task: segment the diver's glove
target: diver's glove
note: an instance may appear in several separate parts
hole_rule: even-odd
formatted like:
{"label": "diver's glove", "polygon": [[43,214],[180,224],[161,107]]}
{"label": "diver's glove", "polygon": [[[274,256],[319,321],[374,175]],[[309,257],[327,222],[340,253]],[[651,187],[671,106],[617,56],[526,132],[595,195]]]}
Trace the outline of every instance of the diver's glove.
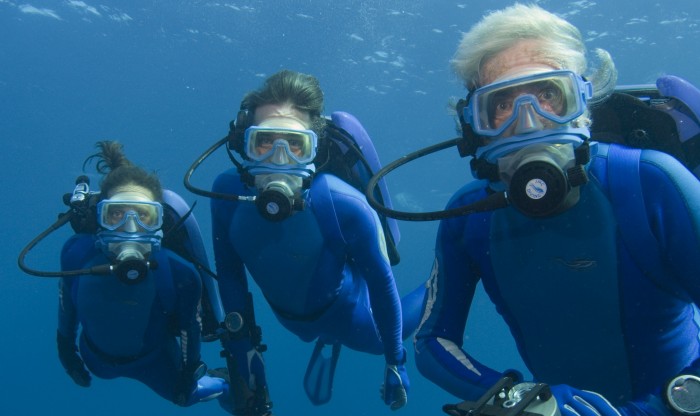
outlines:
{"label": "diver's glove", "polygon": [[194,397],[198,387],[197,381],[206,373],[206,365],[200,361],[196,361],[196,362],[185,364],[181,370],[180,370],[175,383],[173,401],[176,405],[183,406],[189,406],[191,401],[190,399]]}
{"label": "diver's glove", "polygon": [[59,360],[67,373],[77,385],[84,387],[89,387],[91,383],[91,377],[78,353],[78,349],[75,343],[75,341],[61,334],[60,331],[57,331],[57,344]]}
{"label": "diver's glove", "polygon": [[558,385],[550,386],[551,391],[556,400],[562,416],[621,416],[618,410],[600,394],[594,392],[576,389],[568,385]]}
{"label": "diver's glove", "polygon": [[381,396],[385,404],[390,406],[391,410],[397,410],[406,405],[408,392],[410,387],[409,379],[405,368],[406,356],[406,352],[404,348],[402,352],[402,357],[397,364],[391,364],[387,363],[385,367],[384,382],[380,390]]}
{"label": "diver's glove", "polygon": [[223,394],[228,393],[228,384],[223,377],[214,377],[207,375],[205,375],[197,380],[197,389],[193,397],[193,403],[196,402],[208,401],[217,398]]}
{"label": "diver's glove", "polygon": [[224,345],[229,356],[227,360],[228,365],[229,389],[230,394],[219,396],[220,405],[226,410],[235,415],[256,416],[271,415],[272,404],[269,398],[263,359],[261,352],[251,344],[249,337],[235,340],[226,341]]}

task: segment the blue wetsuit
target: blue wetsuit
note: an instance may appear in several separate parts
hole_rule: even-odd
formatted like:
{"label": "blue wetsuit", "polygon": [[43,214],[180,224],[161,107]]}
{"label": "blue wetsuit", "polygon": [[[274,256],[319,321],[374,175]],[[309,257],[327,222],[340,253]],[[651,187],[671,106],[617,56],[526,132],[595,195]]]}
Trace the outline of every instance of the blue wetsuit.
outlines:
{"label": "blue wetsuit", "polygon": [[[436,243],[436,257],[430,281],[424,313],[416,338],[416,362],[422,374],[451,393],[465,400],[475,400],[503,374],[480,363],[462,349],[465,327],[477,283],[481,280],[488,295],[509,327],[523,360],[537,381],[553,384],[564,384],[600,393],[621,410],[626,402],[643,400],[647,395],[656,394],[663,384],[699,357],[698,327],[694,319],[695,306],[700,302],[700,182],[673,157],[654,151],[642,151],[638,179],[630,177],[626,182],[638,181],[642,189],[647,222],[659,247],[648,255],[660,257],[662,275],[653,280],[638,267],[639,253],[633,253],[625,243],[619,223],[610,194],[607,163],[608,145],[598,143],[598,150],[587,167],[590,182],[582,187],[580,201],[567,211],[549,218],[530,218],[510,207],[494,211],[442,220]],[[487,181],[475,181],[458,190],[449,203],[450,208],[470,204],[486,196]],[[470,334],[471,339],[478,339],[479,334]],[[499,340],[480,340],[498,344]]]}
{"label": "blue wetsuit", "polygon": [[[80,354],[90,372],[101,378],[128,377],[142,382],[165,399],[174,401],[177,381],[182,367],[200,362],[200,326],[197,315],[202,289],[199,273],[191,264],[170,250],[163,248],[151,254],[151,261],[157,262],[157,268],[149,272],[145,280],[136,284],[124,284],[115,275],[66,277],[60,279],[58,325],[59,334],[70,340],[76,340],[80,326],[79,348]],[[96,245],[96,236],[89,234],[78,234],[71,237],[64,245],[61,256],[62,270],[77,270],[108,263],[108,259]],[[190,404],[200,399],[196,394],[185,404]]]}
{"label": "blue wetsuit", "polygon": [[[306,208],[280,222],[272,222],[261,217],[253,203],[213,199],[211,204],[215,258],[223,306],[227,313],[244,310],[248,288],[246,269],[258,285],[281,323],[304,341],[309,342],[317,338],[325,344],[342,344],[359,351],[385,355],[387,363],[396,364],[403,361],[401,304],[384,245],[382,229],[376,214],[359,191],[332,175],[322,173],[316,175],[309,190],[305,192]],[[240,195],[253,195],[258,191],[244,186],[236,169],[220,174],[213,186],[213,192]]]}

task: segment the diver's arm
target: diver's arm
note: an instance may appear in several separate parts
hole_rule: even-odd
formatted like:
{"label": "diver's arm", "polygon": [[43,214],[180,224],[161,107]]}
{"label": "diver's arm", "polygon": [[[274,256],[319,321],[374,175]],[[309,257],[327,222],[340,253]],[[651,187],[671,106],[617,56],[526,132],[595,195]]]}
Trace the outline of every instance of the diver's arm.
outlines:
{"label": "diver's arm", "polygon": [[[668,154],[644,150],[641,157],[639,171],[646,217],[632,216],[638,222],[644,220],[648,223],[637,226],[643,231],[647,226],[653,236],[646,239],[644,232],[631,237],[644,241],[642,248],[623,244],[623,249],[628,251],[629,263],[622,257],[622,282],[629,297],[636,302],[643,302],[644,314],[635,313],[627,317],[625,337],[630,345],[643,345],[643,347],[629,349],[630,362],[641,366],[630,370],[641,379],[632,382],[644,395],[635,392],[635,399],[615,406],[597,394],[580,390],[576,386],[556,385],[550,387],[563,416],[613,416],[620,413],[626,416],[670,416],[672,411],[664,404],[662,392],[668,380],[668,368],[678,368],[680,360],[686,360],[688,352],[697,350],[688,346],[697,345],[698,329],[692,317],[694,312],[691,303],[700,304],[700,287],[696,284],[700,272],[700,235],[700,182],[683,166]],[[663,330],[663,337],[645,336],[658,330]],[[692,367],[680,371],[695,374],[699,370]],[[653,360],[649,360],[650,350],[668,353],[654,353]],[[636,279],[650,279],[652,283],[642,282]],[[650,259],[649,266],[639,258]],[[657,269],[653,269],[657,259],[660,264]],[[586,406],[579,406],[582,399]]]}
{"label": "diver's arm", "polygon": [[72,297],[72,288],[75,277],[64,277],[59,279],[58,286],[59,303],[58,306],[58,332],[65,337],[73,340],[74,343],[77,338],[78,322],[76,309]]}
{"label": "diver's arm", "polygon": [[[247,316],[252,307],[249,303],[248,283],[244,263],[238,255],[231,240],[230,229],[230,223],[237,207],[237,202],[212,199],[211,204],[213,242],[215,263],[217,271],[219,289],[225,314],[240,316],[244,327],[247,328],[252,318]],[[245,363],[245,355],[254,347],[249,331],[240,330],[233,334],[228,331],[222,339],[222,344],[229,354],[240,361]],[[212,192],[227,193],[233,193],[231,183],[239,178],[222,173],[216,180]]]}
{"label": "diver's arm", "polygon": [[342,235],[347,245],[347,251],[361,272],[367,283],[373,316],[381,336],[384,347],[384,352],[387,363],[394,365],[405,361],[402,339],[402,320],[400,299],[386,251],[385,244],[382,237],[381,225],[375,213],[360,194],[336,192],[331,191],[333,202],[341,229]]}
{"label": "diver's arm", "polygon": [[[238,322],[242,325],[235,331],[227,326],[221,338],[225,353],[229,376],[230,394],[220,397],[220,403],[224,409],[233,413],[254,416],[269,415],[272,404],[269,398],[262,354],[264,348],[260,343],[260,331],[254,322],[252,298],[249,292],[245,267],[243,262],[236,252],[231,240],[230,231],[230,224],[237,206],[238,202],[211,199],[212,229],[215,265],[217,270],[219,290],[225,314],[232,317],[237,316],[241,318]],[[213,186],[213,192],[229,194],[239,194],[240,178],[229,171],[219,176]]]}
{"label": "diver's arm", "polygon": [[198,308],[202,290],[201,281],[195,268],[184,260],[170,251],[169,255],[170,263],[170,268],[175,285],[176,291],[176,311],[184,368],[195,366],[199,364],[201,359],[201,348],[200,325],[198,318]]}
{"label": "diver's arm", "polygon": [[[76,306],[73,297],[73,286],[80,277],[62,277],[59,281],[59,301],[58,316],[57,345],[59,359],[66,372],[77,385],[87,388],[91,383],[91,377],[78,353],[76,342],[79,323]],[[92,237],[85,235],[71,237],[63,247],[61,255],[61,264],[62,270],[74,270],[81,269],[84,264],[84,259],[91,253],[94,246]]]}
{"label": "diver's arm", "polygon": [[700,260],[700,189],[700,181],[679,162],[672,157],[660,152],[650,151],[643,151],[640,169],[643,191],[649,223],[653,233],[657,240],[661,255],[673,281],[670,287],[679,286],[696,305],[700,305]]}
{"label": "diver's arm", "polygon": [[400,300],[387,254],[380,220],[360,193],[331,192],[332,197],[343,239],[347,245],[347,252],[367,284],[372,312],[372,316],[381,337],[386,362],[383,383],[380,390],[382,400],[393,410],[397,410],[407,404],[410,382],[405,366],[407,354],[402,342],[402,314]]}
{"label": "diver's arm", "polygon": [[[503,375],[485,366],[474,359],[462,349],[465,328],[469,311],[479,278],[474,274],[473,262],[463,244],[464,234],[467,230],[467,217],[458,217],[441,221],[436,242],[436,257],[428,284],[427,301],[416,337],[415,352],[416,365],[423,375],[450,393],[465,400],[476,400]],[[473,339],[479,334],[472,334]]]}
{"label": "diver's arm", "polygon": [[[219,199],[211,199],[212,230],[214,257],[220,294],[225,313],[244,311],[247,299],[248,285],[244,264],[233,247],[230,234],[230,224],[238,203]],[[224,173],[217,178],[212,188],[212,192],[223,193],[235,193],[230,183],[241,180],[236,176]]]}
{"label": "diver's arm", "polygon": [[195,268],[189,263],[174,253],[164,249],[162,259],[169,262],[170,276],[157,275],[160,269],[156,269],[156,279],[172,279],[176,294],[175,311],[182,358],[178,377],[175,383],[174,402],[181,406],[187,405],[197,390],[197,380],[203,375],[198,373],[202,364],[201,357],[201,328],[198,317],[198,309],[202,291],[201,281]]}
{"label": "diver's arm", "polygon": [[[59,332],[65,337],[75,341],[77,337],[78,325],[78,320],[76,306],[73,297],[73,284],[81,277],[63,277],[59,279],[59,294],[58,327]],[[96,254],[93,236],[85,234],[78,234],[71,237],[65,242],[62,248],[60,260],[62,271],[79,270],[84,268],[92,256]]]}
{"label": "diver's arm", "polygon": [[[653,277],[655,286],[678,297],[677,308],[688,302],[684,308],[676,310],[679,315],[693,314],[692,303],[700,307],[700,261],[700,183],[696,177],[674,158],[664,153],[653,151],[643,151],[640,164],[640,178],[649,225],[656,241],[655,250],[659,250],[664,275]],[[694,319],[679,319],[674,326],[664,325],[666,343],[665,350],[678,351],[686,350],[688,345],[697,345],[698,330]],[[617,409],[626,416],[670,415],[670,411],[665,404],[659,392],[634,401],[629,402]],[[679,371],[678,374],[690,374],[700,376],[700,359],[696,359],[691,365]],[[672,357],[660,357],[654,364],[676,365]],[[659,379],[655,388],[657,392],[663,391],[669,379]],[[671,307],[667,304],[664,314],[671,313]],[[651,327],[657,327],[663,324],[652,323]]]}

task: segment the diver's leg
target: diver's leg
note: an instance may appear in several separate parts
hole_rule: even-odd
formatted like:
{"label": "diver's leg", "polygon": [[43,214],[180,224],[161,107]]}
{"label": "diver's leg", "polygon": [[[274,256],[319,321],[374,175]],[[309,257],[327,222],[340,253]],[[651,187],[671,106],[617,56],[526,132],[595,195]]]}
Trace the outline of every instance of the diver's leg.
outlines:
{"label": "diver's leg", "polygon": [[404,341],[409,338],[417,328],[420,322],[425,295],[427,289],[425,283],[423,283],[409,293],[401,298],[402,314],[402,337]]}

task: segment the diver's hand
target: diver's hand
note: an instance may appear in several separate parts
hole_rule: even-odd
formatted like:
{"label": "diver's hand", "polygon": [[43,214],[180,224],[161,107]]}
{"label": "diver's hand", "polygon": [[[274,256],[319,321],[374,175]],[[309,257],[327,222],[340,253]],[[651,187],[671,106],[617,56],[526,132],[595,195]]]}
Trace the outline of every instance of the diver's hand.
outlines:
{"label": "diver's hand", "polygon": [[84,387],[89,387],[91,383],[91,378],[90,374],[85,367],[83,360],[79,356],[77,347],[74,341],[64,336],[59,332],[57,330],[57,344],[59,360],[67,373],[77,385]]}
{"label": "diver's hand", "polygon": [[387,364],[385,367],[385,380],[380,390],[384,403],[390,406],[391,410],[397,410],[407,404],[407,396],[410,384],[406,370],[404,365],[391,365]]}
{"label": "diver's hand", "polygon": [[559,409],[563,416],[621,416],[617,409],[601,395],[592,391],[579,390],[567,385],[555,385],[550,387],[551,391],[557,402]]}
{"label": "diver's hand", "polygon": [[384,383],[381,387],[380,392],[382,399],[386,405],[390,406],[391,410],[397,410],[406,405],[408,392],[410,387],[409,379],[405,368],[406,356],[405,348],[402,352],[402,357],[397,364],[391,364],[387,363],[385,367]]}

